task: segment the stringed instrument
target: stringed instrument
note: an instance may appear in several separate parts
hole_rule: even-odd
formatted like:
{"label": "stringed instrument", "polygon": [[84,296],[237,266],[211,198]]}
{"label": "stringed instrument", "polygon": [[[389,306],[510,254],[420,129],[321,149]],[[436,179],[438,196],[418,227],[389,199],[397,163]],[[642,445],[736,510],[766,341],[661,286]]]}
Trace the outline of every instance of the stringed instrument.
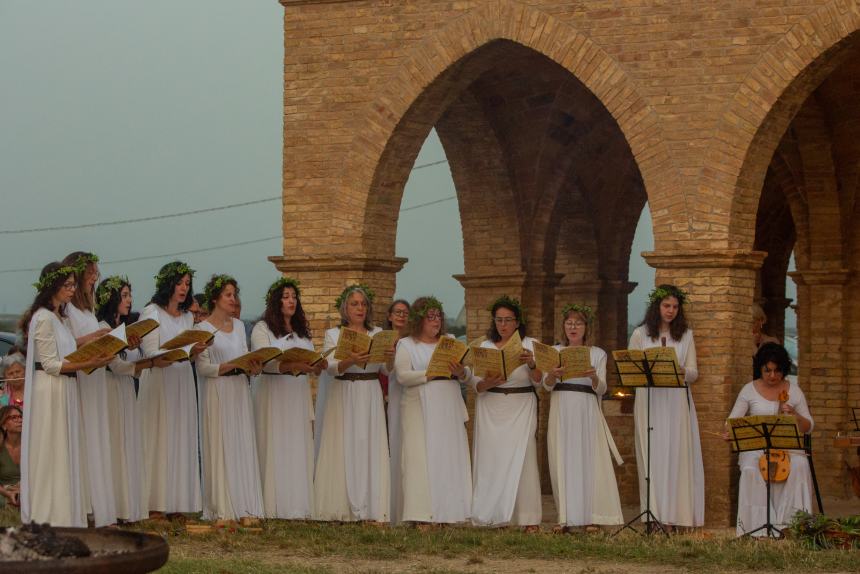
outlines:
{"label": "stringed instrument", "polygon": [[[762,455],[759,460],[759,469],[763,479],[772,483],[786,481],[790,473],[790,456],[788,452],[784,450],[774,449]],[[789,400],[788,390],[784,389],[780,393],[778,399],[780,406]]]}

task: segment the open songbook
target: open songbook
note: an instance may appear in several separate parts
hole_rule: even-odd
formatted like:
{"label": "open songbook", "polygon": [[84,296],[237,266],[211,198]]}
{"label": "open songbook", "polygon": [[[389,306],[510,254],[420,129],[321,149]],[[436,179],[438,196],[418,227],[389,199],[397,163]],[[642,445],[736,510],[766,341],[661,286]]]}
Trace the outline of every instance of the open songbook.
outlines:
{"label": "open songbook", "polygon": [[505,381],[515,369],[524,364],[520,357],[523,351],[522,341],[518,331],[514,334],[501,349],[477,346],[471,348],[471,359],[473,371],[476,377],[484,378],[490,375],[501,375]]}
{"label": "open songbook", "polygon": [[560,351],[551,346],[535,341],[533,345],[533,351],[537,368],[546,373],[558,368],[563,368],[562,380],[583,377],[585,372],[592,369],[589,346],[564,347]]}
{"label": "open songbook", "polygon": [[[338,343],[334,353],[334,358],[338,360],[348,359],[352,353],[365,354],[371,354],[368,363],[386,363],[385,352],[394,348],[400,334],[393,330],[382,330],[371,336],[345,327],[341,327]],[[366,364],[361,366],[365,368]]]}
{"label": "open songbook", "polygon": [[126,327],[126,333],[127,337],[136,336],[141,338],[153,331],[160,325],[155,319],[148,319],[140,320]]}
{"label": "open songbook", "polygon": [[[335,351],[335,348],[329,349],[323,353],[319,353],[315,351],[299,347],[293,347],[282,352],[277,359],[279,362],[296,363],[303,363],[313,367],[326,359],[329,355]],[[305,373],[295,371],[284,373],[295,376],[299,376]]]}
{"label": "open songbook", "polygon": [[[114,356],[127,348],[126,328],[125,324],[121,324],[109,333],[108,333],[82,346],[72,353],[63,358],[70,362],[81,362],[104,356]],[[86,374],[90,374],[96,370],[95,368],[83,370]]]}
{"label": "open songbook", "polygon": [[247,353],[228,362],[247,374],[251,372],[251,362],[256,360],[264,364],[280,356],[282,352],[279,348],[273,347],[264,347],[248,353]]}
{"label": "open songbook", "polygon": [[207,344],[214,338],[215,333],[200,329],[189,329],[174,337],[161,345],[161,349],[171,350],[186,346],[190,344],[196,344],[200,343]]}
{"label": "open songbook", "polygon": [[685,387],[684,377],[680,369],[674,347],[655,347],[644,350],[634,349],[612,351],[613,358],[615,362],[620,384],[624,386],[641,387],[648,386],[650,377],[653,386],[660,387]]}
{"label": "open songbook", "polygon": [[183,347],[172,349],[160,349],[152,355],[141,359],[135,362],[135,364],[143,363],[155,358],[161,358],[172,363],[177,363],[190,360],[191,358],[192,350],[196,343],[192,343]]}
{"label": "open songbook", "polygon": [[792,415],[754,415],[743,417],[728,419],[727,423],[731,431],[731,440],[732,450],[736,452],[744,452],[769,448],[784,449],[804,449],[803,438],[797,426],[797,418]]}
{"label": "open songbook", "polygon": [[440,378],[452,378],[453,376],[449,365],[452,362],[463,363],[467,355],[471,352],[469,347],[464,343],[453,338],[442,336],[436,346],[428,364],[425,375],[427,379]]}

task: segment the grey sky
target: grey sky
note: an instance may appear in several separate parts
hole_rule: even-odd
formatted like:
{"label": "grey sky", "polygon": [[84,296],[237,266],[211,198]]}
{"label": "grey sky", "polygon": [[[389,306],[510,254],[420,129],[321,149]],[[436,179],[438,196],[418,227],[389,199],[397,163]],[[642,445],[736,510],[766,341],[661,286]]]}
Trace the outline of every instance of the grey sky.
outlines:
{"label": "grey sky", "polygon": [[[2,193],[1,230],[76,224],[143,217],[279,196],[281,190],[283,9],[275,0],[146,0],[98,0],[64,1],[0,0],[0,189]],[[19,313],[31,300],[36,272],[7,273],[3,270],[37,268],[74,250],[93,250],[106,262],[252,241],[281,234],[281,220],[277,201],[225,211],[148,223],[69,231],[0,236],[0,313]],[[410,261],[398,277],[398,295],[409,299],[432,292],[441,298],[452,315],[463,305],[463,291],[450,275],[463,272],[462,240],[456,200],[435,205],[402,213],[396,251]],[[265,257],[281,253],[279,240],[179,256],[197,269],[197,291],[212,272],[227,272],[237,277],[241,286],[245,319],[261,312],[263,292],[277,274]],[[413,171],[401,204],[406,208],[455,194],[447,164]],[[637,254],[652,247],[650,220],[646,212],[636,234],[630,277],[641,285],[631,296],[630,321],[641,318],[645,296],[653,281],[653,272]],[[172,257],[102,265],[102,275],[125,274],[131,279],[138,309],[151,296],[154,274]],[[432,132],[415,163],[421,164],[445,159],[439,140]]]}

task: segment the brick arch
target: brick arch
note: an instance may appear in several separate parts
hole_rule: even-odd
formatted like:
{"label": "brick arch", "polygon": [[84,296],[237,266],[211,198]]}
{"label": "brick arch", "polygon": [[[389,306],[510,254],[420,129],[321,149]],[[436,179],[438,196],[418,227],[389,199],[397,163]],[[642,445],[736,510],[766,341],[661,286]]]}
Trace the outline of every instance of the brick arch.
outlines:
{"label": "brick arch", "polygon": [[367,251],[386,257],[393,255],[396,221],[402,186],[426,134],[456,96],[452,91],[462,88],[469,77],[480,69],[480,51],[496,41],[509,41],[534,51],[563,67],[585,85],[611,114],[629,145],[642,176],[646,190],[661,189],[660,195],[650,199],[656,224],[677,215],[661,207],[673,204],[673,197],[681,193],[668,149],[664,141],[656,112],[639,96],[632,80],[610,55],[578,30],[542,11],[513,0],[495,0],[472,10],[408,49],[402,62],[386,81],[384,91],[366,108],[367,112],[357,126],[351,152],[343,170],[343,187],[366,191],[361,201],[364,205],[349,205],[350,209],[364,214],[361,233]]}
{"label": "brick arch", "polygon": [[712,140],[718,143],[710,148],[705,162],[706,170],[700,175],[699,192],[716,192],[731,199],[727,246],[731,248],[751,248],[754,237],[756,207],[768,165],[779,142],[798,110],[822,81],[860,45],[860,3],[856,0],[832,0],[796,23],[761,57],[725,107]]}

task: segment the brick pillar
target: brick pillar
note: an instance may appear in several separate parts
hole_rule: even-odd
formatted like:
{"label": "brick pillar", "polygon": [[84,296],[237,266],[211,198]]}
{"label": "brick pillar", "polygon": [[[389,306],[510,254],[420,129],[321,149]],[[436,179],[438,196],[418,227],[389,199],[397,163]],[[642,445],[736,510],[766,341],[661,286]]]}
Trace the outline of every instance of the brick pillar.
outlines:
{"label": "brick pillar", "polygon": [[763,330],[768,334],[784,341],[785,335],[785,316],[786,310],[791,304],[793,300],[789,298],[773,296],[775,297],[766,296],[761,305],[767,317],[767,322]]}
{"label": "brick pillar", "polygon": [[628,296],[636,287],[638,283],[625,280],[603,280],[601,286],[598,306],[600,329],[595,340],[605,350],[611,354],[611,350],[627,348],[628,339]]}
{"label": "brick pillar", "polygon": [[765,256],[764,252],[741,250],[666,251],[643,253],[649,265],[657,270],[657,283],[672,283],[687,291],[690,302],[686,309],[688,320],[694,333],[698,359],[699,378],[691,387],[697,409],[705,471],[706,525],[728,527],[734,523],[737,493],[736,489],[738,472],[736,461],[727,443],[712,434],[721,432],[739,389],[750,380],[751,305],[754,297],[757,272]]}
{"label": "brick pillar", "polygon": [[837,431],[848,429],[848,384],[844,351],[848,342],[843,320],[845,316],[846,294],[850,271],[845,269],[796,271],[789,274],[797,285],[798,302],[797,307],[798,319],[799,367],[798,382],[806,397],[814,421],[813,446],[816,472],[822,494],[843,495],[843,474],[847,451],[832,447],[832,438]]}

